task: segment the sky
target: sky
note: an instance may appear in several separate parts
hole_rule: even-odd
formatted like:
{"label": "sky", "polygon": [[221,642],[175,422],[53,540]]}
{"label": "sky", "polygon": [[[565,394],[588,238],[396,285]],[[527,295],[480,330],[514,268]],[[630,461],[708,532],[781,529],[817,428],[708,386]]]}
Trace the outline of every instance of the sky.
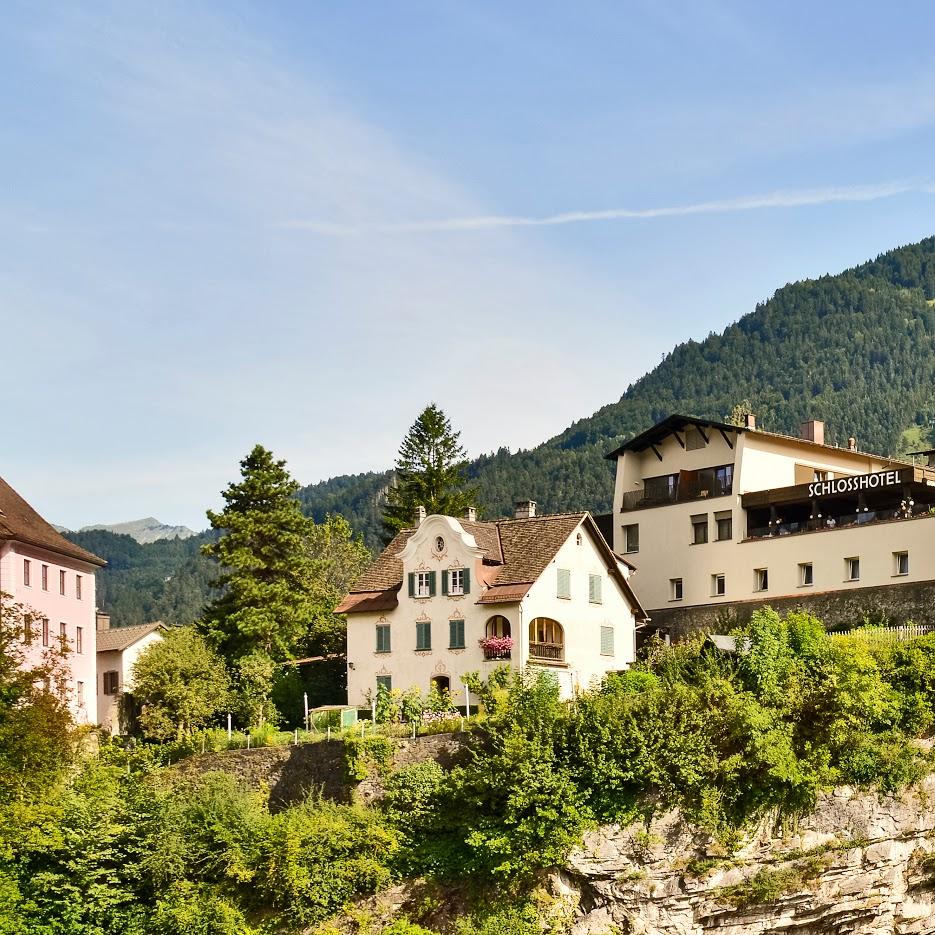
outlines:
{"label": "sky", "polygon": [[7,0],[0,23],[0,474],[50,520],[73,528],[149,516],[198,529],[256,442],[273,449],[302,483],[390,466],[407,427],[430,400],[447,411],[471,456],[502,447],[531,447],[613,400],[678,343],[721,330],[788,282],[850,267],[893,247],[935,234],[935,8],[932,4],[671,2],[335,2],[257,0],[61,3]]}

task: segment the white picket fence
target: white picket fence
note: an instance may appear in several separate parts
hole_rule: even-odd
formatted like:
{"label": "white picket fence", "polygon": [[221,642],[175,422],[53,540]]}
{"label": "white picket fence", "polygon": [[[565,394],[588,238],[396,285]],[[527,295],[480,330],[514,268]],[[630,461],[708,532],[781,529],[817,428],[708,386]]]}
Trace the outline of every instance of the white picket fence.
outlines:
{"label": "white picket fence", "polygon": [[888,644],[904,642],[920,636],[935,632],[935,625],[929,624],[908,624],[894,627],[878,627],[868,626],[846,631],[831,632],[828,636],[838,639],[859,639],[879,644]]}

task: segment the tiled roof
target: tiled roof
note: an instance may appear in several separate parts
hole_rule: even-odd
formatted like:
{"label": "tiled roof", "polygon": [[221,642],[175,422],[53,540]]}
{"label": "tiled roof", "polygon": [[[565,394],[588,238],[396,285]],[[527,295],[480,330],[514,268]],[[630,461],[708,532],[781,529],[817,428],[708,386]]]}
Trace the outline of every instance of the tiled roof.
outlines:
{"label": "tiled roof", "polygon": [[47,522],[8,484],[0,477],[0,539],[16,541],[48,550],[89,564],[101,566],[105,565],[106,561],[67,540]]}
{"label": "tiled roof", "polygon": [[[582,522],[586,522],[611,563],[620,560],[609,548],[589,513],[577,512],[489,522],[457,521],[472,535],[484,553],[484,564],[499,566],[488,581],[488,588],[478,596],[478,603],[514,603],[520,600],[551,563],[558,551]],[[403,581],[403,567],[399,555],[416,530],[410,529],[398,533],[372,565],[361,577],[336,609],[336,613],[394,610],[398,605],[398,593]],[[618,580],[640,615],[646,617],[622,573]]]}
{"label": "tiled roof", "polygon": [[158,629],[166,629],[165,625],[159,621],[139,625],[120,627],[114,627],[103,630],[97,631],[97,651],[123,651],[147,635]]}

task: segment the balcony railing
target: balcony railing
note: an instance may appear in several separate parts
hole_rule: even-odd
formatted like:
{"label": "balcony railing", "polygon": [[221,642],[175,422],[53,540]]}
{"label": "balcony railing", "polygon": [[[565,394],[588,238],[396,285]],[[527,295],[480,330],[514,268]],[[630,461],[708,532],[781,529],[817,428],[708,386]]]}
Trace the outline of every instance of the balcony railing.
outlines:
{"label": "balcony railing", "polygon": [[556,662],[560,662],[564,661],[564,644],[530,642],[529,647],[530,658],[539,659]]}
{"label": "balcony railing", "polygon": [[483,654],[485,661],[498,660],[509,660],[512,656],[512,649],[494,649],[483,647]]}
{"label": "balcony railing", "polygon": [[624,492],[621,511],[664,505],[732,494],[732,482],[716,478],[710,479],[687,478],[670,486],[650,486],[639,490]]}

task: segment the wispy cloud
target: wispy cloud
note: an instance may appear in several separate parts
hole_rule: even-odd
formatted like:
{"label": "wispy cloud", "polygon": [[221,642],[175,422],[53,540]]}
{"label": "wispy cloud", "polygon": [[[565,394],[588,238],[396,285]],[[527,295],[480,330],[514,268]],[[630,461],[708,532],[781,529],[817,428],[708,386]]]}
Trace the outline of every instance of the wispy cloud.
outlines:
{"label": "wispy cloud", "polygon": [[908,193],[933,193],[935,186],[928,182],[910,181],[890,181],[877,184],[777,191],[771,193],[687,204],[639,209],[621,208],[570,211],[540,216],[506,215],[484,215],[383,223],[379,222],[350,225],[322,220],[290,220],[279,225],[285,229],[300,230],[324,236],[341,236],[370,233],[403,233],[476,231],[507,228],[544,227],[583,223],[680,217],[695,215],[719,214],[778,208],[791,208],[848,202],[868,202]]}

